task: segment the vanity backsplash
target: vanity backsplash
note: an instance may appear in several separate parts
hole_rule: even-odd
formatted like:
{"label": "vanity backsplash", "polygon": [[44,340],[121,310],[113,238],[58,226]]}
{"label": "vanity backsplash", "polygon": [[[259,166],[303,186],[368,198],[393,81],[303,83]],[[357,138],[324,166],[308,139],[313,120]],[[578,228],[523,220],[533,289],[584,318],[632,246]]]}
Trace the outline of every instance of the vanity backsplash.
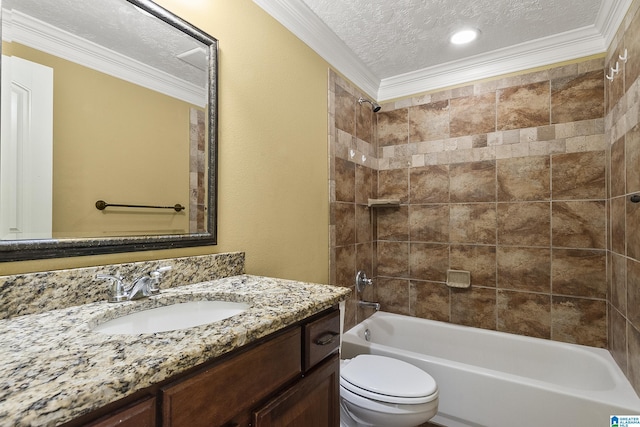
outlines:
{"label": "vanity backsplash", "polygon": [[0,276],[0,320],[17,316],[40,313],[109,299],[110,281],[95,279],[98,274],[122,276],[127,284],[150,271],[167,266],[173,267],[164,274],[159,288],[163,289],[213,280],[245,273],[245,252],[227,253],[157,260],[54,271],[4,276]]}

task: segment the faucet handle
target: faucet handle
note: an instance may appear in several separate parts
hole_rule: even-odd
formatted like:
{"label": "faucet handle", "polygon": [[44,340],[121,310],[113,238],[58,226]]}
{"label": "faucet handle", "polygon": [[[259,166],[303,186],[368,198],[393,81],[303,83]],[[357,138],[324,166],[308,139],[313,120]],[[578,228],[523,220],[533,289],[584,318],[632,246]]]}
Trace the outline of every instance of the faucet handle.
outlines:
{"label": "faucet handle", "polygon": [[111,280],[111,294],[108,300],[110,302],[121,302],[127,300],[128,296],[126,292],[122,277],[118,276],[101,274],[97,274],[95,279],[102,280]]}
{"label": "faucet handle", "polygon": [[369,285],[373,285],[373,283],[372,279],[368,278],[366,274],[363,270],[361,270],[357,272],[356,279],[356,284],[357,290],[359,293],[363,292],[365,287]]}
{"label": "faucet handle", "polygon": [[151,280],[149,284],[149,292],[152,294],[157,294],[161,291],[159,287],[161,279],[163,273],[172,269],[172,266],[164,266],[157,269],[149,273]]}

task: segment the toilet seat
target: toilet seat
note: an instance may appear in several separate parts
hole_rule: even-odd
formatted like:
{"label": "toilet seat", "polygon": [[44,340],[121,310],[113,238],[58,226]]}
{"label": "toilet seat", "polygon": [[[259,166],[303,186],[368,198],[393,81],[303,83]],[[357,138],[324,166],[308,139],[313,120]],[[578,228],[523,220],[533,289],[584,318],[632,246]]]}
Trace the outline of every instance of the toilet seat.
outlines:
{"label": "toilet seat", "polygon": [[415,366],[403,361],[383,356],[371,355],[359,355],[349,361],[345,361],[341,367],[340,385],[351,392],[364,397],[382,402],[398,404],[417,404],[426,403],[438,398],[436,382],[430,375]]}

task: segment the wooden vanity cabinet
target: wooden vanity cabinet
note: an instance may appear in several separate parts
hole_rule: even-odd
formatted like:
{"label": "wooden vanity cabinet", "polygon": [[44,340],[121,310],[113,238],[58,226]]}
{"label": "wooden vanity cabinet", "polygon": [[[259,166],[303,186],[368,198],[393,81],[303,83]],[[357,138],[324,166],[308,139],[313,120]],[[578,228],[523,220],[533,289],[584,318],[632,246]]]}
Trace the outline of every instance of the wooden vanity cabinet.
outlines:
{"label": "wooden vanity cabinet", "polygon": [[337,352],[339,345],[339,309],[330,309],[264,339],[192,370],[187,375],[180,375],[144,391],[148,397],[134,401],[128,400],[124,409],[115,403],[94,413],[101,419],[87,423],[84,419],[92,419],[91,414],[68,424],[70,426],[119,427],[197,427],[201,426],[214,427],[339,427],[339,356]]}

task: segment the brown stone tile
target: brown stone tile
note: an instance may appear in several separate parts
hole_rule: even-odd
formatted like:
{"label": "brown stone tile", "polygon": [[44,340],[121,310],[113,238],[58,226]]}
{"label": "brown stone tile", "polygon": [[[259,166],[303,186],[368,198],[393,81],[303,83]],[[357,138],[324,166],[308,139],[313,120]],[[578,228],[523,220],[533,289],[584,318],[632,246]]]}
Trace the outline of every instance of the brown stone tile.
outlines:
{"label": "brown stone tile", "polygon": [[410,286],[410,315],[427,319],[449,322],[450,300],[449,289],[445,284],[429,282],[411,281]]}
{"label": "brown stone tile", "polygon": [[410,169],[410,200],[412,204],[423,203],[449,203],[449,165],[434,165],[415,168]]}
{"label": "brown stone tile", "polygon": [[497,193],[498,201],[541,201],[550,199],[550,185],[551,179],[550,156],[536,156],[534,157],[527,157],[504,159],[497,160]]}
{"label": "brown stone tile", "polygon": [[[628,325],[628,348],[629,362],[628,377],[634,389],[639,396],[640,394],[640,357],[637,357],[640,352],[640,333],[637,328],[632,325]],[[636,357],[632,356],[636,355]]]}
{"label": "brown stone tile", "polygon": [[362,244],[371,242],[373,239],[373,234],[370,209],[365,206],[361,205],[355,205],[355,221],[356,243]]}
{"label": "brown stone tile", "polygon": [[606,249],[605,229],[605,201],[569,201],[567,202],[552,202],[552,245],[556,247],[583,248]]}
{"label": "brown stone tile", "polygon": [[366,271],[368,275],[372,275],[374,271],[374,246],[373,242],[367,242],[369,243],[356,244],[355,251],[356,249],[356,266],[355,271],[362,270]]}
{"label": "brown stone tile", "polygon": [[557,341],[580,344],[597,347],[606,348],[607,343],[606,310],[606,301],[568,297],[552,296],[552,308],[551,312],[552,326],[552,334],[551,339]]}
{"label": "brown stone tile", "polygon": [[577,199],[606,199],[606,168],[605,164],[606,160],[606,153],[603,151],[594,151],[590,152],[583,152],[552,155],[552,196],[554,200]]}
{"label": "brown stone tile", "polygon": [[523,203],[499,203],[497,210],[498,238],[498,244],[505,245],[538,246],[550,246],[551,219],[550,215],[551,209],[549,202],[525,202]]}
{"label": "brown stone tile", "polygon": [[[625,157],[626,165],[626,191],[630,193],[635,193],[640,192],[640,125],[637,125],[626,133],[626,153]],[[621,165],[612,165],[612,167],[621,167]]]}
{"label": "brown stone tile", "polygon": [[334,248],[335,253],[336,277],[334,285],[348,287],[353,285],[356,271],[355,270],[355,260],[356,258],[355,245],[344,246]]}
{"label": "brown stone tile", "polygon": [[374,114],[372,110],[369,105],[363,104],[358,104],[356,101],[356,131],[355,136],[358,138],[371,144],[375,142],[373,137],[374,133],[373,127],[374,125]]}
{"label": "brown stone tile", "polygon": [[355,107],[357,104],[356,98],[339,85],[336,85],[335,96],[335,125],[337,129],[340,129],[352,135],[355,135]]}
{"label": "brown stone tile", "polygon": [[640,325],[640,262],[634,260],[628,259],[626,264],[627,270],[626,276],[627,280],[626,286],[627,292],[627,317],[630,322],[635,325]]}
{"label": "brown stone tile", "polygon": [[346,160],[335,157],[335,169],[336,177],[335,175],[336,189],[336,200],[340,202],[355,202],[355,178],[356,172],[355,164]]}
{"label": "brown stone tile", "polygon": [[399,199],[402,203],[406,203],[408,200],[409,182],[407,169],[396,169],[392,170],[381,170],[378,174],[378,198],[386,198]]}
{"label": "brown stone tile", "polygon": [[345,304],[344,327],[344,331],[347,331],[356,325],[357,323],[356,315],[357,311],[357,299],[355,295],[355,289],[356,288],[352,287],[352,292],[349,297],[346,301]]}
{"label": "brown stone tile", "polygon": [[439,242],[444,243],[449,241],[449,205],[439,204],[437,205],[411,205],[409,211],[409,221],[410,241],[433,242]]}
{"label": "brown stone tile", "polygon": [[356,164],[355,177],[355,202],[359,204],[367,204],[369,198],[375,198],[374,193],[373,179],[374,171],[370,168]]}
{"label": "brown stone tile", "polygon": [[496,94],[491,92],[486,94],[456,98],[451,100],[450,124],[451,128],[451,137],[482,134],[496,131]]}
{"label": "brown stone tile", "polygon": [[495,161],[483,161],[479,162],[463,163],[450,165],[449,173],[450,179],[450,198],[451,202],[487,202],[496,200],[496,165]]}
{"label": "brown stone tile", "polygon": [[617,310],[625,316],[627,312],[627,295],[626,270],[627,268],[626,263],[627,261],[625,257],[614,253],[611,256],[611,274],[610,295],[609,297],[611,305]]}
{"label": "brown stone tile", "polygon": [[412,279],[442,282],[446,282],[446,273],[449,266],[449,244],[419,243],[411,243],[409,256],[410,276]]}
{"label": "brown stone tile", "polygon": [[477,204],[454,204],[450,205],[450,238],[451,242],[456,243],[486,244],[496,245],[496,207],[495,203],[479,203]]}
{"label": "brown stone tile", "polygon": [[380,147],[394,145],[408,144],[408,109],[400,109],[396,110],[376,113],[377,121],[378,146]]}
{"label": "brown stone tile", "polygon": [[626,194],[625,149],[625,142],[624,138],[621,138],[611,146],[611,152],[610,185],[611,196],[614,197]]}
{"label": "brown stone tile", "polygon": [[409,280],[378,278],[376,285],[377,300],[381,305],[381,309],[388,312],[399,314],[410,315],[409,304]]}
{"label": "brown stone tile", "polygon": [[550,339],[551,335],[551,296],[547,295],[524,292],[518,292],[499,290],[497,296],[497,331],[512,333],[540,338]]}
{"label": "brown stone tile", "polygon": [[506,130],[542,126],[550,124],[550,88],[548,81],[533,83],[520,86],[515,86],[497,90],[498,97],[497,112],[497,130]]}
{"label": "brown stone tile", "polygon": [[377,208],[375,212],[377,216],[377,231],[376,235],[378,240],[409,241],[409,207],[405,205],[403,206],[395,207]]}
{"label": "brown stone tile", "polygon": [[409,244],[404,242],[394,242],[378,241],[377,244],[376,259],[377,269],[376,276],[399,277],[409,278]]}
{"label": "brown stone tile", "polygon": [[635,259],[640,259],[640,204],[630,202],[625,197],[626,211],[626,255]]}
{"label": "brown stone tile", "polygon": [[409,108],[409,142],[413,143],[441,139],[449,138],[449,100],[441,101],[414,106]]}
{"label": "brown stone tile", "polygon": [[[622,79],[620,74],[618,74],[618,78],[613,80],[618,82],[625,81],[626,83],[623,92],[628,91],[631,86],[640,75],[640,13],[637,12],[624,35],[624,42],[620,44],[621,46],[619,54],[623,53],[622,47],[627,49],[628,60],[624,66],[624,79]],[[618,55],[615,55],[613,60],[614,64],[618,59]],[[608,66],[605,70],[609,70]]]}
{"label": "brown stone tile", "polygon": [[626,252],[626,242],[627,240],[625,223],[626,221],[626,211],[628,200],[625,196],[614,198],[610,200],[610,219],[611,241],[611,248],[613,252],[624,255]]}
{"label": "brown stone tile", "polygon": [[562,123],[601,118],[604,117],[604,79],[602,70],[594,71],[574,76],[555,79],[551,81],[551,123]]}
{"label": "brown stone tile", "polygon": [[605,299],[607,295],[606,268],[606,251],[602,250],[576,250],[554,249],[552,256],[552,289],[554,294],[599,298]]}
{"label": "brown stone tile", "polygon": [[336,236],[336,246],[341,246],[353,244],[355,243],[355,205],[351,203],[342,203],[341,202],[332,204],[335,216]]}
{"label": "brown stone tile", "polygon": [[492,330],[496,330],[496,289],[473,287],[468,289],[451,289],[451,321],[452,323]]}
{"label": "brown stone tile", "polygon": [[532,248],[498,247],[497,252],[497,288],[537,292],[550,293],[551,289],[551,249]]}
{"label": "brown stone tile", "polygon": [[627,374],[627,340],[626,335],[627,320],[616,310],[610,310],[609,320],[608,348],[612,356],[625,375]]}
{"label": "brown stone tile", "polygon": [[472,286],[496,287],[496,246],[462,245],[451,245],[450,250],[450,268],[454,270],[460,270],[469,271]]}
{"label": "brown stone tile", "polygon": [[478,134],[472,136],[472,147],[475,148],[483,148],[488,146],[488,139],[487,134]]}

